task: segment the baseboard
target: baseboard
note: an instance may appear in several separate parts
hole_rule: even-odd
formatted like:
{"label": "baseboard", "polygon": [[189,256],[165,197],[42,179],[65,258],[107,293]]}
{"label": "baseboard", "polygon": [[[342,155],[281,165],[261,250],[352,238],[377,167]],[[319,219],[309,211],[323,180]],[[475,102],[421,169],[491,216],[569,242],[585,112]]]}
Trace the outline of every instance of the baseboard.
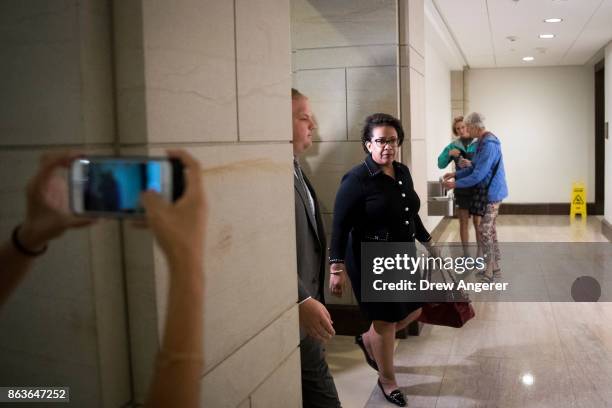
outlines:
{"label": "baseboard", "polygon": [[[503,203],[500,207],[499,213],[506,215],[569,215],[570,211],[570,203]],[[601,209],[597,207],[595,203],[587,203],[587,215],[603,215]]]}
{"label": "baseboard", "polygon": [[605,218],[602,221],[602,233],[611,243],[612,241],[612,223],[608,222]]}

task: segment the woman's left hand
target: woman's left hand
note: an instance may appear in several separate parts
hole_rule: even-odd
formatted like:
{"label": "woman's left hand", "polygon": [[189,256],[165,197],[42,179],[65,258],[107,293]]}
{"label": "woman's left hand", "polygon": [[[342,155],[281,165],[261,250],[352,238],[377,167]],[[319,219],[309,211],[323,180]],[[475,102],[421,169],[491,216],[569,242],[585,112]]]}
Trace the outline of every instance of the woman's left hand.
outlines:
{"label": "woman's left hand", "polygon": [[455,181],[451,180],[445,180],[443,183],[444,187],[448,189],[454,189],[455,187]]}
{"label": "woman's left hand", "polygon": [[330,268],[330,281],[329,288],[332,295],[337,297],[341,297],[343,293],[346,280],[346,272],[343,264],[332,264]]}

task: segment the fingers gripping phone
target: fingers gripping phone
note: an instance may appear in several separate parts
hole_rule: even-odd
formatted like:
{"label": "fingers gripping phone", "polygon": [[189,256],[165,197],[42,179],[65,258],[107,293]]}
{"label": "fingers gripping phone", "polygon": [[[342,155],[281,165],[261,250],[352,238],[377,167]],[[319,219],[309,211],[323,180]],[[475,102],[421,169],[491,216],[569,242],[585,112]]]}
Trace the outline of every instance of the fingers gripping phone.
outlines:
{"label": "fingers gripping phone", "polygon": [[73,212],[78,215],[104,217],[142,217],[145,213],[140,201],[141,192],[148,190],[154,190],[169,202],[175,201],[182,195],[184,188],[183,165],[179,160],[162,157],[141,157],[135,156],[127,157],[90,156],[76,159],[71,165],[69,174],[70,194],[70,205]]}

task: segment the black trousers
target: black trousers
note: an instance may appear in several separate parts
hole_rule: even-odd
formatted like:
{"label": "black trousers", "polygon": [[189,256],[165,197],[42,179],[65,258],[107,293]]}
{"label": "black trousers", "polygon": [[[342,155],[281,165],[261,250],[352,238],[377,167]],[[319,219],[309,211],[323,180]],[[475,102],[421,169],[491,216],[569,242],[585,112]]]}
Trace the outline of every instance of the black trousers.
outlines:
{"label": "black trousers", "polygon": [[340,408],[341,406],[335,385],[327,364],[325,360],[324,349],[322,344],[308,336],[300,341],[300,347],[302,384],[302,392],[303,408]]}

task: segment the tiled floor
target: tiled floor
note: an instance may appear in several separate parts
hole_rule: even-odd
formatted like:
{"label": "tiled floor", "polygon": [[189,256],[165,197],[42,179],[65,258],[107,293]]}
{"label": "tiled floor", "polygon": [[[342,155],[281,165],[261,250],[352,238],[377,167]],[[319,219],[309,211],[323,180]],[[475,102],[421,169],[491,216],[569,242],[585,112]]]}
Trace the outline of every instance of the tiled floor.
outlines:
{"label": "tiled floor", "polygon": [[[396,369],[398,381],[408,398],[408,407],[582,407],[587,408],[612,407],[612,303],[474,303],[476,317],[460,330],[436,326],[426,326],[420,336],[399,341],[396,351]],[[362,354],[349,337],[337,336],[328,346],[328,359],[344,408],[373,407],[392,407],[375,386],[377,375],[363,360]],[[571,224],[567,216],[499,216],[498,227],[500,241],[511,242],[608,242],[600,233],[600,219],[590,216],[585,224],[579,219]],[[442,235],[441,242],[459,242],[457,219],[453,220]]]}

